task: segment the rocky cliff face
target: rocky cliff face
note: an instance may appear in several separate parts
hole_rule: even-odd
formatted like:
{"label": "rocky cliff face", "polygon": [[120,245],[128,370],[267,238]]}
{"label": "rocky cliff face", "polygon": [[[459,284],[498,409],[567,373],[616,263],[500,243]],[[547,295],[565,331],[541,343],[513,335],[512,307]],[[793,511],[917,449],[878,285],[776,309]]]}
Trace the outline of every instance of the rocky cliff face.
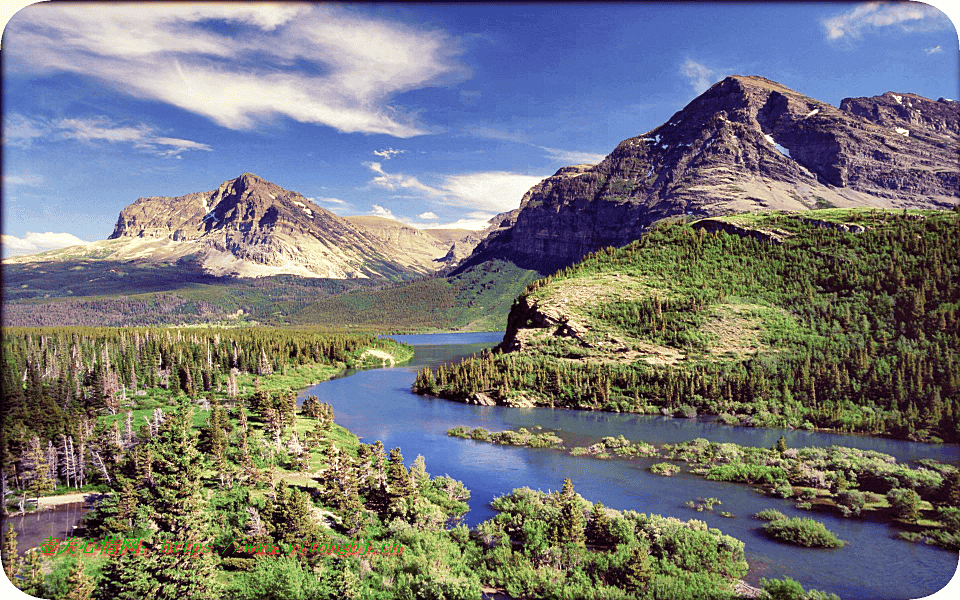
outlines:
{"label": "rocky cliff face", "polygon": [[386,227],[381,224],[352,223],[318,206],[297,193],[286,190],[255,175],[247,173],[210,192],[197,193],[175,198],[161,197],[141,198],[121,212],[110,240],[116,240],[116,259],[127,255],[147,259],[168,259],[193,255],[205,271],[214,275],[258,276],[286,273],[310,277],[342,278],[396,276],[406,273],[427,273],[437,268],[433,261],[449,249],[427,235],[428,244],[415,244],[404,226]]}
{"label": "rocky cliff face", "polygon": [[960,203],[960,103],[944,100],[933,101],[913,95],[888,93],[878,97],[843,100],[839,109],[813,99],[764,78],[735,76],[717,83],[660,127],[624,141],[598,165],[566,167],[531,189],[523,199],[514,225],[491,232],[462,267],[493,258],[505,258],[525,267],[547,272],[574,262],[591,251],[607,246],[621,246],[640,236],[653,222],[667,217],[710,216],[757,210],[804,210],[823,207],[942,208]]}

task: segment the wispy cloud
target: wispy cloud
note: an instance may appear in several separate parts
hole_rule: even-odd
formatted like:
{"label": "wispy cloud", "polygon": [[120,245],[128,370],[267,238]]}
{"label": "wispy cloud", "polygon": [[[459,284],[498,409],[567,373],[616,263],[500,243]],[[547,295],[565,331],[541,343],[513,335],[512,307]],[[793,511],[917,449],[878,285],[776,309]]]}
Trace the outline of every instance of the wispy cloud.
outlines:
{"label": "wispy cloud", "polygon": [[714,83],[718,80],[719,73],[715,70],[709,68],[705,65],[694,60],[688,57],[681,66],[680,73],[686,78],[697,94],[703,93]]}
{"label": "wispy cloud", "polygon": [[606,156],[602,154],[556,149],[539,146],[538,147],[547,152],[551,158],[567,165],[578,164],[596,164],[602,161]]}
{"label": "wispy cloud", "polygon": [[117,124],[104,117],[49,120],[28,117],[17,114],[4,116],[4,144],[19,147],[29,147],[36,140],[52,141],[57,140],[75,140],[87,143],[103,142],[131,144],[135,148],[152,152],[158,156],[178,158],[183,152],[193,150],[212,151],[209,145],[189,140],[162,136],[155,128],[145,124],[125,125]]}
{"label": "wispy cloud", "polygon": [[373,162],[365,164],[376,176],[368,183],[372,186],[393,191],[405,191],[417,194],[425,198],[439,201],[444,204],[471,208],[496,213],[508,211],[518,207],[523,195],[533,186],[543,180],[546,176],[533,176],[501,171],[451,175],[444,176],[441,183],[435,186],[426,185],[413,176],[397,173],[387,173],[381,164]]}
{"label": "wispy cloud", "polygon": [[388,160],[394,156],[407,152],[404,150],[396,150],[391,147],[383,150],[378,150],[373,152],[373,154],[384,159],[384,160]]}
{"label": "wispy cloud", "polygon": [[483,217],[472,219],[459,219],[453,222],[439,225],[431,224],[425,226],[426,228],[435,229],[463,229],[477,231],[485,229],[489,225],[488,220],[496,215],[487,215]]}
{"label": "wispy cloud", "polygon": [[936,54],[944,52],[944,51],[941,45],[937,45],[937,46],[931,48],[927,48],[923,51],[928,55]]}
{"label": "wispy cloud", "polygon": [[417,214],[417,218],[424,220],[438,220],[439,216],[432,212],[425,212],[418,215]]}
{"label": "wispy cloud", "polygon": [[447,176],[442,186],[449,196],[448,203],[496,213],[508,211],[518,207],[523,196],[530,188],[543,180],[546,176],[534,176],[499,171]]}
{"label": "wispy cloud", "polygon": [[365,163],[365,165],[377,175],[369,182],[372,186],[393,191],[405,190],[410,191],[417,191],[431,196],[442,197],[446,195],[444,191],[421,183],[416,177],[399,174],[391,174],[384,171],[381,164],[376,162]]}
{"label": "wispy cloud", "polygon": [[42,233],[27,232],[23,238],[4,234],[0,236],[0,243],[2,247],[4,256],[12,256],[29,254],[83,244],[90,243],[68,233],[54,233],[50,232]]}
{"label": "wispy cloud", "polygon": [[950,25],[950,20],[939,10],[929,5],[918,2],[871,2],[860,5],[846,13],[822,20],[822,24],[828,39],[837,40],[844,38],[858,39],[864,32],[872,29],[895,26],[905,31],[925,31],[944,28]]}
{"label": "wispy cloud", "polygon": [[550,158],[566,165],[575,164],[596,164],[604,159],[606,155],[575,150],[557,149],[538,145],[528,141],[524,135],[516,131],[505,131],[489,127],[477,127],[469,130],[470,134],[481,138],[512,142],[536,148],[544,151]]}
{"label": "wispy cloud", "polygon": [[302,122],[326,125],[345,132],[382,133],[404,138],[428,131],[389,102],[395,94],[428,86],[452,84],[467,78],[467,71],[458,60],[461,49],[458,42],[442,31],[423,29],[362,16],[353,8],[313,3],[239,3],[104,4],[91,11],[89,6],[66,3],[39,3],[20,11],[9,24],[4,35],[5,66],[15,71],[34,73],[72,72],[95,77],[109,86],[133,96],[163,102],[207,117],[230,129],[252,129],[262,121],[280,115]]}
{"label": "wispy cloud", "polygon": [[459,93],[461,103],[467,106],[474,106],[479,103],[481,96],[481,91],[477,90],[461,90]]}
{"label": "wispy cloud", "polygon": [[5,186],[17,186],[40,187],[45,184],[45,180],[43,176],[29,173],[24,173],[20,174],[11,174],[3,175],[2,181]]}

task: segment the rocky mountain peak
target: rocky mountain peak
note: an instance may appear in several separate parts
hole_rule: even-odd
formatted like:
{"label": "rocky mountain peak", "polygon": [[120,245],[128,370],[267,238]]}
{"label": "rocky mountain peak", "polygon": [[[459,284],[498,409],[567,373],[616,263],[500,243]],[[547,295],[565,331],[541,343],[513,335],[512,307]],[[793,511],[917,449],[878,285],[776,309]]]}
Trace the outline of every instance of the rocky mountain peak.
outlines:
{"label": "rocky mountain peak", "polygon": [[[260,276],[284,273],[312,277],[343,278],[384,276],[397,277],[407,274],[426,274],[441,267],[435,261],[448,253],[451,245],[396,223],[396,231],[385,233],[389,228],[360,221],[353,223],[324,209],[298,193],[287,190],[252,173],[245,173],[238,177],[224,182],[214,190],[177,197],[141,198],[122,210],[110,240],[129,240],[129,244],[118,250],[119,255],[131,255],[148,260],[166,260],[194,256],[206,272],[216,275]],[[140,240],[158,240],[146,252]]]}
{"label": "rocky mountain peak", "polygon": [[504,258],[545,272],[572,263],[591,251],[607,246],[621,246],[639,237],[655,221],[670,217],[703,217],[758,210],[803,210],[826,207],[934,208],[952,206],[960,202],[960,142],[957,132],[960,104],[945,100],[932,101],[912,94],[886,94],[872,98],[845,99],[839,109],[760,76],[731,76],[719,81],[656,129],[622,141],[599,165],[567,167],[533,187],[524,197],[513,225],[490,233],[463,266],[493,258]]}

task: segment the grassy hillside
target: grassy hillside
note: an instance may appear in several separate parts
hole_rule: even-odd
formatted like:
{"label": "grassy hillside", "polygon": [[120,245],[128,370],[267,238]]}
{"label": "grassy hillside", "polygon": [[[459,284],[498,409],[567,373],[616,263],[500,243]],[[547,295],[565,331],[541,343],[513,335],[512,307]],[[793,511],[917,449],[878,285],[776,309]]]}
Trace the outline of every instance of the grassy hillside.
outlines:
{"label": "grassy hillside", "polygon": [[532,284],[516,303],[507,342],[519,352],[484,355],[436,373],[425,371],[418,380],[417,390],[462,399],[481,392],[499,402],[690,415],[697,411],[721,414],[727,422],[765,426],[824,427],[929,440],[960,438],[960,216],[959,212],[851,210],[831,209],[798,214],[766,213],[734,216],[691,224],[665,223],[627,247],[596,252],[578,264]]}
{"label": "grassy hillside", "polygon": [[460,329],[478,331],[504,329],[512,299],[538,276],[536,272],[521,269],[510,263],[499,261],[491,261],[476,266],[456,276],[447,278],[432,278],[375,290],[361,290],[321,299],[290,315],[288,323],[347,327],[360,330],[393,331]]}
{"label": "grassy hillside", "polygon": [[85,259],[69,268],[30,263],[3,266],[4,326],[136,326],[198,324],[230,326],[258,323],[369,331],[488,330],[503,329],[511,302],[538,274],[498,261],[478,265],[452,278],[437,277],[402,283],[363,279],[342,280],[305,278],[287,275],[251,279],[219,278],[203,275],[193,264],[138,266]]}

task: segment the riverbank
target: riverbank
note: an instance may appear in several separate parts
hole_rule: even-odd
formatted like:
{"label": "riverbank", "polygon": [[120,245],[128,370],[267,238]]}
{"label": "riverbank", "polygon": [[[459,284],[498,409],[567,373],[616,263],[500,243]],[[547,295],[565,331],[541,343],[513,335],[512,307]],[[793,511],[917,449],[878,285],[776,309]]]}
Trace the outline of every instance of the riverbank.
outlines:
{"label": "riverbank", "polygon": [[92,504],[106,497],[108,494],[100,492],[75,492],[61,495],[40,497],[36,499],[38,510],[45,510],[71,504],[82,503]]}

